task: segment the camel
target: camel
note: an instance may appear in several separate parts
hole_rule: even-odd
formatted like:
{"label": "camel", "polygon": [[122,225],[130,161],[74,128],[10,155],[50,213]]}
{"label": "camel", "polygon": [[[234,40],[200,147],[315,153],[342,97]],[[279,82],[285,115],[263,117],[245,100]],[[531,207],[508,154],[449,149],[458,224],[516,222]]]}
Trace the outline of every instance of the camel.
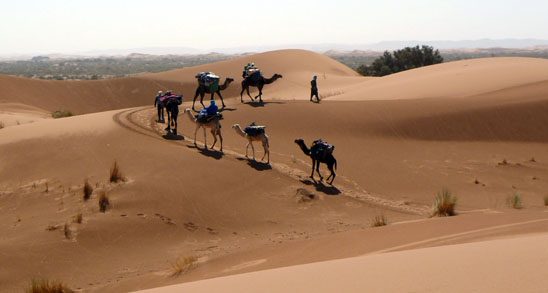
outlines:
{"label": "camel", "polygon": [[232,126],[238,134],[245,138],[248,142],[246,146],[246,158],[248,158],[248,149],[249,145],[251,145],[253,153],[253,160],[255,161],[253,141],[261,141],[264,149],[264,154],[261,160],[262,162],[268,153],[268,157],[267,164],[269,164],[269,159],[270,155],[269,148],[269,141],[268,136],[264,132],[259,134],[255,136],[251,136],[244,132],[241,128],[239,124],[236,124]]}
{"label": "camel", "polygon": [[196,141],[196,135],[199,128],[204,128],[204,145],[207,150],[207,143],[206,128],[210,128],[212,134],[214,138],[214,142],[211,148],[212,150],[217,141],[217,134],[220,139],[220,150],[222,153],[222,147],[223,139],[221,133],[221,126],[219,117],[215,117],[207,122],[198,122],[196,117],[191,113],[191,109],[185,109],[184,111],[192,122],[196,125],[194,136],[194,145],[197,146]]}
{"label": "camel", "polygon": [[293,142],[295,142],[307,156],[311,157],[313,165],[312,166],[312,173],[310,176],[314,181],[314,168],[320,177],[320,181],[324,180],[321,174],[320,175],[319,169],[320,163],[325,163],[328,167],[331,172],[330,176],[326,179],[326,183],[330,179],[328,178],[332,177],[330,184],[331,186],[336,175],[334,171],[337,167],[337,162],[332,153],[327,153],[323,158],[313,156],[310,149],[305,144],[303,139],[297,139]]}
{"label": "camel", "polygon": [[215,92],[219,96],[222,102],[222,107],[224,108],[225,106],[223,98],[221,94],[221,91],[226,89],[229,85],[230,83],[234,81],[234,79],[230,78],[226,78],[224,84],[220,85],[219,86],[217,90],[212,92],[210,91],[209,87],[206,87],[203,83],[199,83],[199,85],[196,91],[193,102],[192,110],[195,110],[194,104],[199,94],[200,96],[200,102],[205,109],[205,105],[203,103],[203,99],[206,93],[211,94],[211,100],[215,99],[214,98]]}
{"label": "camel", "polygon": [[[251,78],[251,76],[246,77],[242,82],[241,101],[242,104],[243,102],[243,91],[247,91],[248,96],[250,97],[252,101],[255,99],[259,98],[261,103],[263,102],[262,99],[262,90],[265,84],[270,84],[277,80],[278,78],[282,78],[282,75],[276,73],[272,77],[267,79],[262,76],[257,80],[256,81]],[[249,89],[250,86],[257,87],[259,91],[259,95],[258,95],[254,98],[252,98],[250,94]]]}
{"label": "camel", "polygon": [[164,100],[163,104],[166,110],[168,118],[168,125],[165,130],[167,130],[169,134],[171,131],[171,127],[174,127],[173,132],[174,135],[177,135],[177,120],[179,112],[179,108],[178,107],[182,102],[182,96],[179,96],[175,98],[171,98]]}

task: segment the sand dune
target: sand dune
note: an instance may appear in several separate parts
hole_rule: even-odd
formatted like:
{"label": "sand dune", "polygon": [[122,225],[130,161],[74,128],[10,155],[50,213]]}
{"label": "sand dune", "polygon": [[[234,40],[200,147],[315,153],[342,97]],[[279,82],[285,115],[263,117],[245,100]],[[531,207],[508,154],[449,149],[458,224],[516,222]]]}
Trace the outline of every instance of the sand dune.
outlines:
{"label": "sand dune", "polygon": [[[59,279],[79,290],[94,292],[124,292],[189,282],[182,287],[202,291],[217,285],[229,292],[244,284],[261,287],[282,275],[285,282],[267,285],[274,291],[358,290],[389,291],[467,291],[498,292],[514,286],[533,292],[546,286],[540,278],[548,229],[543,197],[548,189],[547,115],[548,89],[544,60],[516,58],[494,58],[442,64],[381,78],[363,78],[327,57],[300,50],[282,50],[214,64],[137,77],[96,81],[42,81],[0,76],[0,119],[12,119],[0,132],[0,259],[0,291],[20,291],[33,278]],[[191,106],[187,99],[180,108],[179,137],[165,135],[164,124],[155,123],[155,111],[150,104],[158,87],[193,93],[195,72],[212,70],[223,77],[237,73],[235,85],[229,88],[222,126],[224,153],[203,149],[203,131],[198,132],[198,147],[192,145],[195,127],[181,111]],[[310,180],[311,162],[293,141],[301,137],[308,143],[320,137],[336,145],[337,173],[334,187]],[[238,79],[243,64],[253,60],[267,74],[282,73],[284,78],[265,89],[265,103],[240,103]],[[229,127],[233,124],[245,125],[252,121],[267,126],[271,151],[271,166],[244,158],[246,141]],[[446,186],[458,197],[457,218],[429,218],[433,197]],[[319,74],[320,92],[332,93],[322,104],[308,103],[308,83],[312,74]],[[198,259],[193,269],[180,277],[169,277],[172,265],[178,258],[191,255]],[[116,160],[127,179],[125,183],[108,183],[109,169]],[[112,208],[104,214],[98,211],[97,199],[102,190],[111,198]],[[50,111],[66,108],[82,115],[58,119],[49,118]],[[507,197],[520,193],[524,208],[516,211],[506,204]],[[374,216],[384,214],[391,225],[379,228],[369,227]],[[82,200],[83,180],[87,179],[95,189],[89,201]],[[24,117],[35,122],[19,125],[12,120]],[[79,212],[84,216],[81,225],[72,221]],[[255,144],[257,158],[262,157],[262,146]],[[385,284],[386,274],[399,281]],[[537,236],[516,237],[516,235],[542,233]],[[515,266],[519,259],[527,266]],[[327,176],[325,164],[320,169]],[[67,223],[69,236],[63,230]]]}
{"label": "sand dune", "polygon": [[352,258],[231,276],[142,291],[139,292],[211,292],[221,289],[225,292],[259,291],[264,292],[285,292],[289,291],[308,292],[361,292],[365,291],[385,292],[543,292],[548,285],[544,275],[545,264],[548,259],[545,248],[548,243],[547,233],[541,235],[440,247]]}
{"label": "sand dune", "polygon": [[548,60],[531,58],[484,58],[451,62],[420,68],[370,80],[350,89],[341,95],[336,97],[340,100],[373,100],[460,97],[467,97],[499,90],[548,80]]}

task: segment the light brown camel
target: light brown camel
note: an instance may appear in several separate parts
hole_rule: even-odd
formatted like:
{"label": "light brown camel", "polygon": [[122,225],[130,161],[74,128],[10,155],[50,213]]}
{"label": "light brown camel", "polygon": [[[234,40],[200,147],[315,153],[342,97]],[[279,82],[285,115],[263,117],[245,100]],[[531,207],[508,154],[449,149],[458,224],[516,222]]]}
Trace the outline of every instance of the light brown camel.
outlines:
{"label": "light brown camel", "polygon": [[221,126],[219,117],[215,117],[207,122],[198,122],[196,117],[192,114],[191,109],[186,108],[184,111],[192,122],[196,125],[194,136],[194,143],[196,146],[196,138],[197,132],[200,128],[204,128],[204,145],[207,150],[207,143],[206,128],[210,128],[212,134],[214,138],[214,142],[211,148],[212,150],[217,141],[217,134],[220,139],[220,150],[222,153],[222,147],[223,139],[221,133]]}
{"label": "light brown camel", "polygon": [[269,148],[269,141],[268,137],[265,132],[263,132],[255,136],[251,136],[244,132],[241,128],[239,124],[236,124],[231,127],[234,128],[237,133],[248,140],[248,142],[246,146],[246,158],[248,158],[248,149],[249,145],[251,145],[253,153],[253,160],[255,161],[253,141],[261,141],[264,149],[264,154],[261,160],[261,161],[265,159],[264,158],[268,153],[268,159],[267,164],[269,164],[269,159],[270,155]]}

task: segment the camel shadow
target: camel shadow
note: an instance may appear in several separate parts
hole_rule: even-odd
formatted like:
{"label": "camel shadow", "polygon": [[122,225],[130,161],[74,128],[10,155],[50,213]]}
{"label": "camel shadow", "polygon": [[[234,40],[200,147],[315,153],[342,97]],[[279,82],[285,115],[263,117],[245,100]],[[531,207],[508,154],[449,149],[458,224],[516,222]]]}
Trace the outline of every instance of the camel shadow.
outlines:
{"label": "camel shadow", "polygon": [[341,194],[341,191],[333,185],[327,186],[322,182],[319,182],[308,179],[303,179],[299,181],[307,185],[312,185],[315,187],[316,191],[322,192],[328,195],[336,195]]}
{"label": "camel shadow", "polygon": [[220,112],[227,111],[232,112],[230,111],[235,111],[238,109],[234,108],[224,107],[226,108],[222,108],[218,111]]}
{"label": "camel shadow", "polygon": [[263,162],[259,162],[251,159],[245,158],[236,158],[240,161],[247,161],[247,164],[258,171],[272,170],[272,166],[269,164]]}
{"label": "camel shadow", "polygon": [[189,145],[186,147],[193,149],[197,149],[202,155],[213,158],[217,160],[220,160],[224,155],[224,153],[216,150],[207,149],[203,148],[200,148],[194,145]]}
{"label": "camel shadow", "polygon": [[185,138],[184,136],[180,135],[174,135],[173,133],[169,133],[161,136],[163,137],[163,138],[167,140],[184,140]]}
{"label": "camel shadow", "polygon": [[263,107],[268,104],[285,104],[285,102],[271,102],[273,101],[268,102],[262,101],[264,102],[256,101],[247,101],[249,102],[244,102],[244,104],[253,107]]}

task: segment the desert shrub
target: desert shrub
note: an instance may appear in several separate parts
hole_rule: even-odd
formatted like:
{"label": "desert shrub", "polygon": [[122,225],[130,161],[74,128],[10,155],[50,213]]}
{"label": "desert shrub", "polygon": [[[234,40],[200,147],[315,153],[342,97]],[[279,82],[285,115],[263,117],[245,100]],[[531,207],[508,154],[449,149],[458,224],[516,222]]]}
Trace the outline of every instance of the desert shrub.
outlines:
{"label": "desert shrub", "polygon": [[80,224],[81,224],[83,220],[83,216],[82,213],[78,213],[75,217],[74,215],[74,222]]}
{"label": "desert shrub", "polygon": [[298,197],[298,202],[300,203],[312,201],[312,200],[316,199],[317,196],[309,191],[303,188],[298,188],[296,193]]}
{"label": "desert shrub", "polygon": [[51,114],[53,118],[60,118],[73,116],[73,113],[71,111],[67,110],[59,110],[52,112],[52,114]]}
{"label": "desert shrub", "polygon": [[371,223],[371,227],[377,227],[389,225],[388,224],[387,218],[383,215],[378,215],[374,217]]}
{"label": "desert shrub", "polygon": [[514,194],[508,197],[507,200],[507,204],[513,208],[516,209],[520,209],[523,207],[522,202],[522,198],[520,194],[518,193],[514,193]]}
{"label": "desert shrub", "polygon": [[547,206],[548,206],[548,195],[545,195],[543,199],[544,201],[544,205]]}
{"label": "desert shrub", "polygon": [[438,50],[434,50],[434,48],[429,46],[423,45],[420,48],[418,45],[414,47],[406,47],[403,49],[397,50],[391,53],[389,51],[385,51],[383,55],[374,60],[371,65],[361,65],[357,68],[357,72],[366,76],[383,76],[407,70],[421,67],[435,64],[442,63],[443,59]]}
{"label": "desert shrub", "polygon": [[35,279],[31,281],[31,286],[27,290],[28,293],[70,293],[74,292],[74,291],[59,281],[50,281],[42,279]]}
{"label": "desert shrub", "polygon": [[456,204],[457,200],[457,196],[452,196],[450,191],[447,189],[442,189],[442,191],[438,192],[434,202],[433,210],[434,208],[433,215],[436,216],[452,216],[456,215],[455,210],[454,211]]}
{"label": "desert shrub", "polygon": [[197,260],[198,259],[194,256],[185,256],[187,257],[178,258],[176,262],[172,264],[171,277],[176,277],[182,274],[184,274],[189,270],[190,270],[193,265]]}
{"label": "desert shrub", "polygon": [[99,208],[101,212],[105,213],[106,211],[110,206],[110,202],[108,197],[104,191],[102,191],[100,195],[98,200]]}
{"label": "desert shrub", "polygon": [[89,183],[87,179],[85,179],[83,189],[83,197],[84,201],[86,201],[90,198],[93,191],[93,188]]}
{"label": "desert shrub", "polygon": [[109,181],[112,182],[116,183],[119,181],[125,181],[125,177],[122,174],[116,161],[115,161],[112,168],[111,167],[110,172]]}
{"label": "desert shrub", "polygon": [[65,223],[63,231],[64,233],[65,238],[69,240],[72,239],[72,230],[71,230],[69,225],[66,223]]}

